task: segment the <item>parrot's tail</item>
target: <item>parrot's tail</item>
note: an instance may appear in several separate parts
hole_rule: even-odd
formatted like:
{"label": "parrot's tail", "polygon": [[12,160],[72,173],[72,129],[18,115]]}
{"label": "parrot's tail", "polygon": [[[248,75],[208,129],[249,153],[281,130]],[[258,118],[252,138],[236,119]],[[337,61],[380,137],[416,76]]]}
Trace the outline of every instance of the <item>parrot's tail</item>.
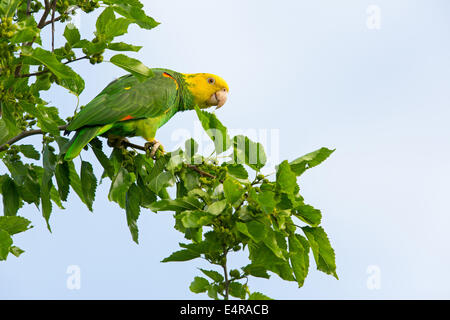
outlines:
{"label": "parrot's tail", "polygon": [[66,152],[64,156],[64,160],[68,161],[73,159],[78,156],[84,147],[93,139],[100,134],[104,133],[104,127],[85,127],[76,132],[75,136],[71,140],[69,143],[70,145]]}

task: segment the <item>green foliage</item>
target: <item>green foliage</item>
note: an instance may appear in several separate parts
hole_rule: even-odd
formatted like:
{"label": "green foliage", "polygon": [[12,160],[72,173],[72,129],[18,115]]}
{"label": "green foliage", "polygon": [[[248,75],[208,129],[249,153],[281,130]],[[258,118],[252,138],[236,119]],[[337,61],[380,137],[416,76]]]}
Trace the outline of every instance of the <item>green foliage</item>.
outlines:
{"label": "green foliage", "polygon": [[[0,260],[5,260],[10,253],[19,257],[24,251],[13,244],[12,236],[30,229],[30,221],[17,215],[23,206],[31,204],[39,208],[50,231],[52,213],[67,202],[71,191],[93,212],[97,185],[104,179],[110,180],[108,199],[121,207],[133,241],[138,242],[139,235],[138,218],[145,212],[173,212],[174,226],[187,240],[179,244],[180,248],[161,262],[177,262],[204,259],[212,268],[199,270],[204,277],[195,277],[189,288],[193,293],[205,293],[212,299],[269,299],[265,294],[250,291],[248,284],[250,277],[268,278],[274,273],[283,280],[296,282],[300,288],[308,275],[311,249],[318,270],[336,277],[335,255],[327,235],[321,226],[322,212],[305,203],[296,178],[325,160],[334,150],[323,148],[290,162],[284,161],[277,167],[275,175],[264,176],[260,173],[267,161],[263,146],[242,135],[230,137],[227,129],[214,114],[196,108],[197,117],[214,144],[215,153],[207,158],[198,153],[198,144],[192,138],[185,142],[185,149],[164,154],[158,151],[154,160],[135,150],[115,149],[107,156],[100,139],[94,139],[89,146],[104,172],[97,178],[92,164],[86,161],[65,161],[61,155],[65,152],[68,140],[59,134],[67,122],[60,118],[58,109],[42,99],[39,94],[56,84],[78,96],[84,91],[85,81],[68,65],[87,58],[92,64],[102,63],[105,50],[137,52],[141,47],[113,40],[118,36],[127,33],[129,25],[134,23],[145,29],[152,29],[159,24],[146,14],[140,1],[107,0],[77,1],[73,0],[56,2],[54,23],[69,21],[73,11],[70,6],[77,5],[85,14],[102,7],[95,26],[96,30],[92,39],[82,39],[79,30],[72,24],[66,24],[63,34],[65,45],[59,48],[43,48],[41,40],[41,30],[52,23],[50,2],[31,0],[29,7],[27,1],[7,0],[0,3],[0,159],[7,170],[0,175],[0,192],[2,196],[3,214],[0,218]],[[110,62],[133,74],[142,81],[152,76],[151,70],[137,60],[121,53],[111,57]],[[248,265],[229,268],[228,256],[239,252],[248,254]],[[42,133],[42,147],[39,152],[33,145],[18,143],[23,137]]]}

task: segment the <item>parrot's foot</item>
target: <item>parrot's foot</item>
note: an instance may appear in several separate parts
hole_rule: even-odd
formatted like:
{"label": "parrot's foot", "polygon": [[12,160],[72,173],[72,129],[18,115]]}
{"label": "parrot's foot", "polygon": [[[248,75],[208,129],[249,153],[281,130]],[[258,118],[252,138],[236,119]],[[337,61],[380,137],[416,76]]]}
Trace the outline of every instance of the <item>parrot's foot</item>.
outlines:
{"label": "parrot's foot", "polygon": [[109,135],[108,138],[107,143],[109,147],[118,148],[124,148],[124,144],[127,143],[129,143],[129,140],[124,137]]}
{"label": "parrot's foot", "polygon": [[157,151],[159,148],[164,154],[164,149],[162,144],[156,140],[151,140],[153,141],[146,142],[144,146],[147,151],[147,152],[149,155],[149,157],[154,158]]}

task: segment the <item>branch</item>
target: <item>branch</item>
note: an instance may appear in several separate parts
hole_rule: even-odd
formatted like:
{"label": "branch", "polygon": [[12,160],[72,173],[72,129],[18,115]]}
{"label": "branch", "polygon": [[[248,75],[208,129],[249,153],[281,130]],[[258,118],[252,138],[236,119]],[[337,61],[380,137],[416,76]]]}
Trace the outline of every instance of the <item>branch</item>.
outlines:
{"label": "branch", "polygon": [[229,300],[229,286],[230,282],[228,278],[227,265],[227,256],[228,250],[224,248],[224,261],[222,265],[223,271],[224,269],[225,289],[225,293],[224,298],[225,300]]}
{"label": "branch", "polygon": [[55,27],[54,25],[55,19],[54,15],[55,17],[56,4],[56,0],[53,0],[52,7],[52,14],[51,18],[52,28],[52,53],[54,50],[54,41]]}
{"label": "branch", "polygon": [[37,26],[40,30],[41,29],[45,26],[45,21],[48,16],[50,12],[51,8],[50,4],[48,0],[43,0],[45,1],[45,5],[44,12]]}
{"label": "branch", "polygon": [[[44,134],[44,132],[40,129],[33,129],[35,130],[30,130],[21,132],[21,133],[7,141],[4,144],[0,145],[0,152],[7,150],[9,146],[27,137],[34,135],[40,134]],[[59,130],[65,130],[67,127],[67,125],[63,125],[58,127]]]}
{"label": "branch", "polygon": [[[39,129],[35,129],[31,130],[23,131],[21,133],[5,142],[4,144],[0,145],[0,153],[8,149],[10,145],[12,145],[21,140],[27,137],[34,135],[42,134],[46,133]],[[129,147],[140,150],[146,152],[147,150],[145,146],[138,145],[125,140],[121,142],[124,148]],[[187,167],[197,172],[201,175],[214,179],[217,177],[210,174],[200,169],[196,166],[191,164],[187,164]],[[57,127],[61,131],[66,130],[68,125],[64,125]],[[224,181],[219,181],[222,182]]]}

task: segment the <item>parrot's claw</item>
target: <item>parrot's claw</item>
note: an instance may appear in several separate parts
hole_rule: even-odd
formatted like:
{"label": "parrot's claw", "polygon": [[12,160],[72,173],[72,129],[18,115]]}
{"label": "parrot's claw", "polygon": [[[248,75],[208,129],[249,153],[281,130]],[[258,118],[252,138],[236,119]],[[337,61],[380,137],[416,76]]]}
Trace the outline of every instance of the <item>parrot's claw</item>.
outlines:
{"label": "parrot's claw", "polygon": [[129,143],[129,141],[127,138],[123,137],[113,136],[109,136],[107,142],[107,143],[109,147],[118,148],[124,148],[124,144],[126,143]]}
{"label": "parrot's claw", "polygon": [[146,143],[145,142],[145,146],[144,146],[147,151],[147,154],[150,156],[148,157],[154,158],[159,148],[164,154],[164,149],[161,143],[156,140],[153,140]]}

